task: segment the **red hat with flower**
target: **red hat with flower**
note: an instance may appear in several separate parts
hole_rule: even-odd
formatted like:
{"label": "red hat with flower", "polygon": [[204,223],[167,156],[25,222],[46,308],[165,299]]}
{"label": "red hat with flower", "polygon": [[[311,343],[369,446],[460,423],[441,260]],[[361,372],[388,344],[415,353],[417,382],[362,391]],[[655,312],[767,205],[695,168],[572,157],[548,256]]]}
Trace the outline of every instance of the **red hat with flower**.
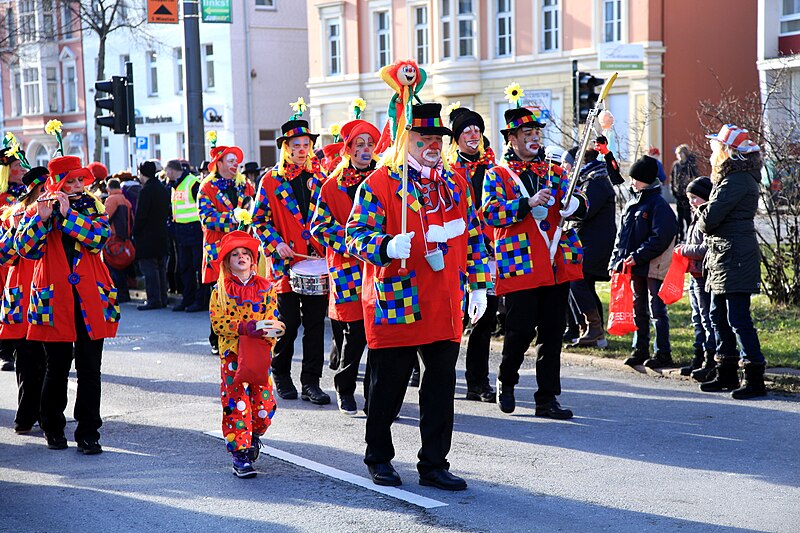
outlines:
{"label": "red hat with flower", "polygon": [[76,156],[61,156],[53,159],[48,163],[49,176],[46,183],[45,187],[48,192],[53,193],[62,189],[67,179],[82,177],[84,178],[84,185],[87,186],[94,181],[94,176],[90,170],[82,166],[80,158]]}
{"label": "red hat with flower", "polygon": [[228,154],[233,154],[237,157],[237,161],[240,163],[244,160],[243,151],[238,146],[216,146],[209,151],[212,158],[208,166],[209,172],[216,172],[216,164]]}
{"label": "red hat with flower", "polygon": [[236,230],[224,235],[221,240],[217,260],[220,264],[227,255],[235,249],[240,247],[248,249],[252,254],[254,261],[257,261],[260,243],[260,241],[245,231]]}

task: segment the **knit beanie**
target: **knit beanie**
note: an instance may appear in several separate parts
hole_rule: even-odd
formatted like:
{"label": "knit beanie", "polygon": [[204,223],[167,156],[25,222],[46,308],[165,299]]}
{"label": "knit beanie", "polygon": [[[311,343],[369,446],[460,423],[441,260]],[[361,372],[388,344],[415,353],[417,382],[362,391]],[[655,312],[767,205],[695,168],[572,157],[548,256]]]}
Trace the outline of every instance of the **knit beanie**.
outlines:
{"label": "knit beanie", "polygon": [[139,166],[139,171],[142,175],[147,177],[151,179],[155,178],[157,170],[154,162],[149,160],[142,162]]}
{"label": "knit beanie", "polygon": [[686,189],[687,193],[690,193],[707,201],[709,200],[710,195],[712,188],[712,183],[709,177],[705,176],[702,176],[695,179],[689,183]]}
{"label": "knit beanie", "polygon": [[467,108],[462,107],[451,110],[449,117],[453,134],[453,139],[456,143],[460,136],[466,128],[473,125],[478,127],[482,134],[485,130],[485,125],[481,115]]}
{"label": "knit beanie", "polygon": [[644,155],[631,166],[629,173],[630,177],[635,180],[650,185],[654,183],[658,178],[658,165],[655,159],[649,156]]}

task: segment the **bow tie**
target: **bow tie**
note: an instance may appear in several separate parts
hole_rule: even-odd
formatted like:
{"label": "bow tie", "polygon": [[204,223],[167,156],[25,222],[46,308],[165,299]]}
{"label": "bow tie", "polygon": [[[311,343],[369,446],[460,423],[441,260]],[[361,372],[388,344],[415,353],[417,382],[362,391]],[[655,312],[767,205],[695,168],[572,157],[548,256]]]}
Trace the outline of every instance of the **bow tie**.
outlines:
{"label": "bow tie", "polygon": [[286,164],[284,167],[284,177],[287,181],[291,181],[302,173],[305,167],[299,165],[293,164]]}
{"label": "bow tie", "polygon": [[508,167],[517,174],[521,174],[526,171],[529,171],[538,176],[544,176],[548,171],[548,163],[541,161],[523,161],[515,159],[513,160],[508,160],[507,163]]}
{"label": "bow tie", "polygon": [[361,170],[351,166],[342,170],[340,180],[340,184],[345,187],[351,187],[359,184],[371,174],[374,170],[373,168],[369,168]]}

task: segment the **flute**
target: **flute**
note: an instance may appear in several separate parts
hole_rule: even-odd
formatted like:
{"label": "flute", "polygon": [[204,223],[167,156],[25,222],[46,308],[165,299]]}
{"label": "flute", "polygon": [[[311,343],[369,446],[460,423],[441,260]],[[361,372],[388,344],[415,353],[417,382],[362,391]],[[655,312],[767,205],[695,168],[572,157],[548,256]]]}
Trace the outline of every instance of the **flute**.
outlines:
{"label": "flute", "polygon": [[[36,201],[39,202],[44,202],[48,201],[57,200],[57,198],[55,197],[46,197],[44,198],[40,198]],[[81,193],[76,193],[74,194],[68,194],[67,197],[71,199],[74,198],[81,196]]]}

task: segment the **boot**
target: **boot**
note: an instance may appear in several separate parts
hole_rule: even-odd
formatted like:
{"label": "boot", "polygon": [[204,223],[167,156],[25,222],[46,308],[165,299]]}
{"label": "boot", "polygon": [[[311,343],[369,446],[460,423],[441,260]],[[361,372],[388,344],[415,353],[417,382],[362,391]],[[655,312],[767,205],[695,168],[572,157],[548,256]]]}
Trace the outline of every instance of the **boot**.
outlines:
{"label": "boot", "polygon": [[501,411],[508,414],[514,412],[515,408],[515,404],[514,387],[512,386],[504,385],[498,381],[498,388],[499,394],[497,400]]}
{"label": "boot", "polygon": [[631,352],[631,356],[625,360],[624,364],[633,367],[642,365],[649,357],[649,350],[646,348],[643,349],[637,348]]}
{"label": "boot", "polygon": [[750,363],[745,365],[744,370],[744,379],[741,387],[735,390],[731,394],[732,398],[737,399],[750,399],[767,395],[767,393],[764,381],[765,364],[754,364]]}
{"label": "boot", "polygon": [[596,309],[584,314],[587,325],[586,329],[576,343],[577,346],[605,348],[608,344],[604,336],[605,331],[598,311]]}
{"label": "boot", "polygon": [[701,383],[707,382],[713,380],[716,375],[715,351],[705,351],[705,362],[703,366],[691,373],[691,377],[695,380]]}
{"label": "boot", "polygon": [[653,369],[668,368],[674,365],[670,352],[660,352],[655,354],[652,358],[648,359],[644,364],[645,367]]}
{"label": "boot", "polygon": [[739,387],[738,364],[729,358],[723,358],[717,355],[716,377],[711,381],[700,384],[700,390],[704,392],[712,392],[733,391]]}
{"label": "boot", "polygon": [[704,359],[704,353],[702,347],[696,347],[694,356],[692,360],[689,365],[680,368],[680,374],[683,376],[687,376],[691,375],[694,370],[698,369],[702,366]]}

